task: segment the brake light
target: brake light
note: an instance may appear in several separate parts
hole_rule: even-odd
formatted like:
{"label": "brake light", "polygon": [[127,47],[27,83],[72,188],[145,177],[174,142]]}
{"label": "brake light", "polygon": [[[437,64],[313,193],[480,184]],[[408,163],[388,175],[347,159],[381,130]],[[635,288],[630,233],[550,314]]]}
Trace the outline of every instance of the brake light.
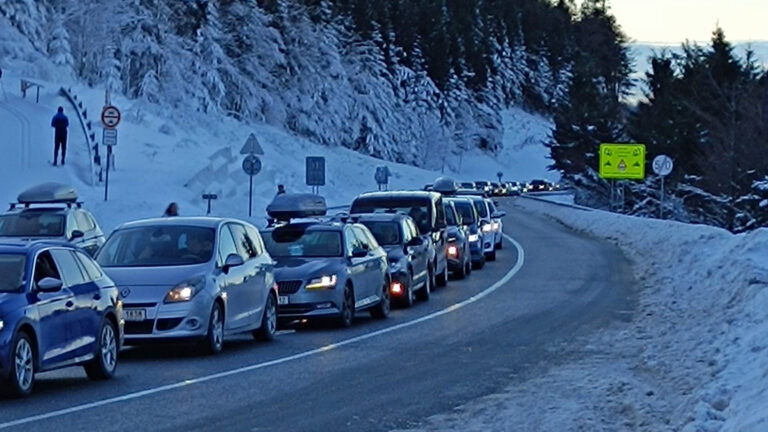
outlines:
{"label": "brake light", "polygon": [[447,250],[448,255],[452,257],[457,257],[459,253],[459,252],[458,248],[454,245],[450,245]]}
{"label": "brake light", "polygon": [[397,295],[398,295],[402,294],[403,290],[402,284],[398,282],[393,282],[391,285],[391,293]]}

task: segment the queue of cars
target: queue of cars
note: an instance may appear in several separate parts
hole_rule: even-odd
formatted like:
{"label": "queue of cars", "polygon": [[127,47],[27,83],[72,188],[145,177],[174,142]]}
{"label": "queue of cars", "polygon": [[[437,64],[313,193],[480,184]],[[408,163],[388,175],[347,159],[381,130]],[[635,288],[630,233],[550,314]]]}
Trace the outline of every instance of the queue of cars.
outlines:
{"label": "queue of cars", "polygon": [[162,341],[188,342],[211,354],[220,353],[227,336],[249,332],[257,340],[271,341],[280,325],[323,320],[348,328],[361,311],[381,320],[389,316],[392,304],[410,308],[417,300],[428,301],[435,287],[447,285],[450,273],[460,280],[496,258],[496,250],[502,247],[503,213],[486,193],[463,189],[450,179],[441,178],[435,183],[440,191],[365,192],[354,199],[347,212],[328,216],[324,198],[309,194],[279,194],[266,209],[271,222],[263,231],[238,219],[205,217],[176,217],[140,220],[119,225],[106,239],[91,214],[82,208],[73,189],[61,184],[47,184],[25,191],[5,215],[0,216],[0,375],[13,395],[24,396],[32,392],[36,373],[80,364],[91,379],[106,379],[114,376],[121,346]]}
{"label": "queue of cars", "polygon": [[[483,180],[471,182],[461,182],[458,186],[465,190],[476,190],[490,196],[516,196],[530,192],[549,192],[562,190],[562,186],[558,183],[540,179],[536,179],[526,183],[522,183],[514,181],[500,182],[492,182]],[[434,190],[434,184],[426,184],[423,190]]]}

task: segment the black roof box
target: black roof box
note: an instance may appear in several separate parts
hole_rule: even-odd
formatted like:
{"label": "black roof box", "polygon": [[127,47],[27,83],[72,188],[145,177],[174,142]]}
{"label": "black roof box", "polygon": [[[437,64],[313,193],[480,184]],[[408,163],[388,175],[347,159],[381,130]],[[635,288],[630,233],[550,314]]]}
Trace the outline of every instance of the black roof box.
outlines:
{"label": "black roof box", "polygon": [[287,221],[291,219],[325,216],[327,212],[326,200],[320,196],[312,194],[282,194],[275,197],[271,203],[267,206],[267,212],[269,216],[277,220],[283,221]]}
{"label": "black roof box", "polygon": [[443,176],[436,179],[433,185],[433,191],[448,195],[452,195],[456,193],[459,188],[457,182],[452,178],[445,176]]}
{"label": "black roof box", "polygon": [[17,198],[18,202],[22,204],[36,204],[59,203],[76,203],[78,198],[76,190],[71,186],[59,183],[49,182],[32,187],[19,194]]}

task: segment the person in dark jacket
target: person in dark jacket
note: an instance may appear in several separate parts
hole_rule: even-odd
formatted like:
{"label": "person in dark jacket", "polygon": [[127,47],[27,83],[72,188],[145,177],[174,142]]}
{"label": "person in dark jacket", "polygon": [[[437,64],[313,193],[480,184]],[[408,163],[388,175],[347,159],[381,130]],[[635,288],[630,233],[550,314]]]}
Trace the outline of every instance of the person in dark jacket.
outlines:
{"label": "person in dark jacket", "polygon": [[55,144],[53,166],[57,165],[59,151],[61,150],[61,165],[65,164],[67,137],[67,132],[69,124],[68,119],[63,112],[63,107],[59,106],[57,113],[52,119],[51,124],[55,131],[54,144]]}
{"label": "person in dark jacket", "polygon": [[171,202],[166,209],[163,215],[163,217],[174,217],[179,216],[179,211],[178,204],[175,202]]}

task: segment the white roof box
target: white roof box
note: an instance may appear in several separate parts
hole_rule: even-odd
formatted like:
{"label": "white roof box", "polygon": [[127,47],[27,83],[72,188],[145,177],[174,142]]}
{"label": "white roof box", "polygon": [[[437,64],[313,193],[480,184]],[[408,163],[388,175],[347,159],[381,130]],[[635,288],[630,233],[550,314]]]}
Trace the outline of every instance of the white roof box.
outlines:
{"label": "white roof box", "polygon": [[443,176],[436,179],[433,185],[433,191],[448,195],[452,195],[456,193],[459,187],[456,181],[452,178],[445,176]]}
{"label": "white roof box", "polygon": [[267,212],[269,216],[278,220],[285,221],[293,219],[313,217],[326,215],[327,211],[326,201],[323,197],[312,194],[282,194],[275,197],[271,203],[267,206]]}
{"label": "white roof box", "polygon": [[19,203],[24,204],[63,203],[76,203],[78,199],[77,193],[74,187],[60,183],[48,182],[32,187],[20,193],[17,198]]}

